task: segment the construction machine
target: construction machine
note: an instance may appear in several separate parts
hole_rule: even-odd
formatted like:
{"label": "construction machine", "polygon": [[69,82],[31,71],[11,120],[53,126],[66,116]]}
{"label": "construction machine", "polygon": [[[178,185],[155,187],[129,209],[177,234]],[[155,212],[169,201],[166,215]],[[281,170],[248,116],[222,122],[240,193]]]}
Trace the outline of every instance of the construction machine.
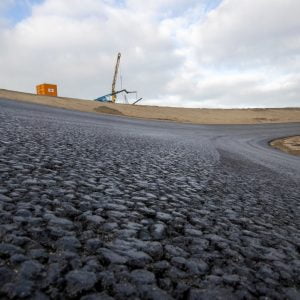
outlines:
{"label": "construction machine", "polygon": [[[137,96],[137,92],[135,91],[128,91],[125,89],[124,89],[117,91],[115,89],[117,78],[119,70],[121,55],[121,53],[118,53],[113,79],[112,86],[112,92],[103,96],[99,97],[100,98],[95,99],[95,101],[106,102],[110,102],[115,103],[117,98],[117,94],[122,93],[130,94],[135,93]],[[134,105],[138,102],[142,100],[142,98],[138,98],[140,99],[136,99],[136,101],[132,104]],[[125,99],[127,100],[126,96]]]}

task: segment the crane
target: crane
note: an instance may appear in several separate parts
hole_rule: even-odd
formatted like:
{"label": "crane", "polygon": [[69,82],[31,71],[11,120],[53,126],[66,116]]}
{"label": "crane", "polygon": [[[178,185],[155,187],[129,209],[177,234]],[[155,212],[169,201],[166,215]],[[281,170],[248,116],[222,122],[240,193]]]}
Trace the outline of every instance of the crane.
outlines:
{"label": "crane", "polygon": [[[118,53],[117,59],[115,67],[112,85],[112,92],[103,96],[97,98],[95,101],[106,102],[110,102],[115,103],[117,98],[116,95],[120,93],[125,92],[126,94],[130,94],[135,93],[137,99],[137,92],[135,91],[128,91],[125,89],[124,89],[117,91],[115,89],[117,78],[119,70],[121,55],[121,53]],[[142,98],[138,99],[132,104],[134,105],[138,102],[142,100]]]}
{"label": "crane", "polygon": [[116,99],[115,87],[118,73],[120,62],[121,57],[121,53],[118,53],[117,60],[116,64],[115,69],[112,85],[112,94],[111,92],[112,98],[112,102],[115,103]]}

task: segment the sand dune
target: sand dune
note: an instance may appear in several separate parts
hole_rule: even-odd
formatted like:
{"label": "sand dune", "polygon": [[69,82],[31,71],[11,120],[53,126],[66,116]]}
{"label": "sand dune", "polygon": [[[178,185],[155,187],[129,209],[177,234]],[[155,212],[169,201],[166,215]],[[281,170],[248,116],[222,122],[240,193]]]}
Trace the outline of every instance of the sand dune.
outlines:
{"label": "sand dune", "polygon": [[189,108],[183,108],[163,107],[139,105],[133,105],[106,103],[102,103],[94,101],[60,97],[41,96],[33,94],[0,89],[0,98],[36,103],[50,106],[87,112],[111,114],[132,117],[149,119],[166,120],[180,122],[199,124],[248,124],[271,123],[277,123],[300,122],[300,108],[281,108],[259,109],[211,109]]}

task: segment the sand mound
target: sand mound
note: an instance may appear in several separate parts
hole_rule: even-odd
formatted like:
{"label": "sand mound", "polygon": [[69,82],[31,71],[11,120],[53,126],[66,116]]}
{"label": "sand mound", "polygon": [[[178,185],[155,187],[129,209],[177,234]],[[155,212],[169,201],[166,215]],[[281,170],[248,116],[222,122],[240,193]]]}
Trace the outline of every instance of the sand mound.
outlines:
{"label": "sand mound", "polygon": [[104,106],[100,106],[94,109],[94,111],[101,113],[109,114],[118,115],[123,115],[123,113],[122,113],[116,109],[115,109],[108,107]]}
{"label": "sand mound", "polygon": [[294,137],[290,137],[278,139],[271,141],[270,144],[273,147],[279,149],[287,153],[300,156],[300,136],[292,136]]}
{"label": "sand mound", "polygon": [[33,94],[12,91],[0,89],[0,98],[22,101],[46,105],[56,107],[86,112],[101,113],[148,119],[165,120],[179,122],[199,124],[250,124],[273,123],[279,123],[300,122],[300,108],[296,108],[244,109],[211,109],[189,108],[161,107],[154,106],[118,104],[108,103],[100,103],[96,101],[75,99],[71,98],[41,96]]}

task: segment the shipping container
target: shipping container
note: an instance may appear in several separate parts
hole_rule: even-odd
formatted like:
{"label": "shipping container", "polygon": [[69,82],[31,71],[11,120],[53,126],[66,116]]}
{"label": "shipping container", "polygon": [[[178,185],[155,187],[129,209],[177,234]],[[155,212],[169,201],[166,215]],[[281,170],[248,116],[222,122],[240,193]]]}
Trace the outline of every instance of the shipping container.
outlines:
{"label": "shipping container", "polygon": [[38,95],[42,95],[53,96],[57,97],[58,95],[57,89],[57,85],[53,84],[49,84],[45,83],[36,86],[36,90]]}

